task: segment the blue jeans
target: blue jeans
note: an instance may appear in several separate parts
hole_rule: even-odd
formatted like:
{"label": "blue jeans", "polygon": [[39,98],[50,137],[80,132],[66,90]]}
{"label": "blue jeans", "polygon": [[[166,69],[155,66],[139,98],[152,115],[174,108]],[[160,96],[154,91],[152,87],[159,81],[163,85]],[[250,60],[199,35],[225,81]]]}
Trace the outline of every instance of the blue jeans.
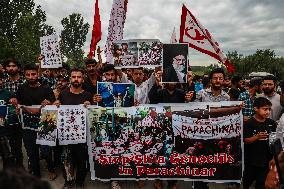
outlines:
{"label": "blue jeans", "polygon": [[41,150],[42,157],[46,160],[49,173],[50,172],[54,172],[54,164],[52,158],[52,148],[49,146],[41,146],[37,144],[36,145],[37,132],[32,130],[24,129],[23,132],[23,137],[24,145],[26,149],[28,158],[28,164],[30,173],[35,176],[40,177],[40,163],[39,150]]}

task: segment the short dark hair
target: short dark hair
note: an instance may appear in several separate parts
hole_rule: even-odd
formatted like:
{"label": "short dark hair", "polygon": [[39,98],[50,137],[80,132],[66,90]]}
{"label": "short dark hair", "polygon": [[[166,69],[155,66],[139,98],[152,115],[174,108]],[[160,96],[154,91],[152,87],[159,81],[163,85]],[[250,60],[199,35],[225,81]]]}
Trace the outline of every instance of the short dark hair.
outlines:
{"label": "short dark hair", "polygon": [[232,84],[235,85],[242,80],[241,76],[235,75],[237,76],[233,76],[231,80]]}
{"label": "short dark hair", "polygon": [[15,58],[9,58],[5,60],[3,66],[5,69],[7,67],[10,62],[12,62],[16,64],[19,69],[21,66],[20,62]]}
{"label": "short dark hair", "polygon": [[253,87],[262,85],[263,79],[259,77],[255,77],[251,79],[250,80],[248,84],[248,87],[250,88],[254,88]]}
{"label": "short dark hair", "polygon": [[116,70],[114,65],[112,64],[105,64],[102,70],[103,73],[113,70],[114,70],[116,74],[117,70]]}
{"label": "short dark hair", "polygon": [[225,74],[224,70],[221,68],[216,68],[212,70],[209,75],[209,79],[211,80],[213,76],[213,74],[218,73],[224,74],[223,75],[224,79],[226,75]]}
{"label": "short dark hair", "polygon": [[38,71],[38,67],[34,64],[32,63],[28,63],[30,64],[26,64],[24,67],[24,71],[31,70]]}
{"label": "short dark hair", "polygon": [[70,76],[72,72],[81,72],[83,76],[85,73],[82,69],[78,68],[72,68],[70,71]]}
{"label": "short dark hair", "polygon": [[277,80],[275,76],[271,75],[268,75],[264,77],[263,80],[263,81],[266,80],[273,80],[274,84],[276,84]]}
{"label": "short dark hair", "polygon": [[91,59],[89,58],[85,60],[84,61],[85,65],[93,64],[97,64],[97,61],[95,59]]}
{"label": "short dark hair", "polygon": [[272,105],[271,101],[264,97],[259,97],[255,99],[253,105],[253,107],[260,108],[266,106],[272,106]]}

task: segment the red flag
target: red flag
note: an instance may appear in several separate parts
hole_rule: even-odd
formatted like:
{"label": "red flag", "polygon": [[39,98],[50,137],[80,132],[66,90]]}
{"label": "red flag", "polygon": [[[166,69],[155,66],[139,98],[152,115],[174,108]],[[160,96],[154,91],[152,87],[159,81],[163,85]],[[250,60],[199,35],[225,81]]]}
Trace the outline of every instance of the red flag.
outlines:
{"label": "red flag", "polygon": [[229,73],[235,72],[234,71],[234,67],[222,52],[220,48],[218,43],[214,40],[208,30],[201,25],[201,24],[187,8],[183,4],[182,11],[181,21],[180,32],[180,43],[188,43],[189,47],[193,48],[214,58],[223,63],[226,67]]}
{"label": "red flag", "polygon": [[88,56],[89,58],[93,58],[94,56],[94,52],[96,49],[97,44],[101,39],[102,35],[101,28],[100,11],[99,10],[98,0],[96,0],[95,7],[94,21],[92,33],[92,38],[90,46],[90,51]]}

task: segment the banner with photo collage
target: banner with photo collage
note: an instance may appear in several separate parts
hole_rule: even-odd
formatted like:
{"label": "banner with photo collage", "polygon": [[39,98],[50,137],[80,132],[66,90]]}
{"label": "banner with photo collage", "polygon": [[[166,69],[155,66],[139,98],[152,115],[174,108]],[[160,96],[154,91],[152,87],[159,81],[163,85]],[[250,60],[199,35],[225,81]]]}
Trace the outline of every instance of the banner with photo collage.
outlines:
{"label": "banner with photo collage", "polygon": [[242,149],[242,118],[240,102],[220,102],[216,103],[191,103],[179,105],[152,105],[132,107],[108,108],[97,107],[88,109],[88,140],[91,175],[92,179],[109,180],[142,179],[183,180],[192,181],[241,182],[243,166]]}

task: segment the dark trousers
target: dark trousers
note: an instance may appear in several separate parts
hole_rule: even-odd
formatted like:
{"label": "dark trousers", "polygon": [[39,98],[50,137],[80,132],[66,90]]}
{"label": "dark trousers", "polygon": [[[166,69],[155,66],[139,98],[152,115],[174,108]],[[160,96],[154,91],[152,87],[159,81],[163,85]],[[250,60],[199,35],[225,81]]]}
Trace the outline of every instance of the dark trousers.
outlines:
{"label": "dark trousers", "polygon": [[[87,144],[74,144],[66,146],[69,149],[72,163],[73,165],[76,169],[76,179],[75,181],[77,185],[81,185],[83,184],[87,173],[87,169],[88,155]],[[63,174],[65,181],[66,183],[67,181],[67,179],[65,170],[64,168]]]}
{"label": "dark trousers", "polygon": [[46,160],[49,173],[50,172],[54,172],[54,165],[52,159],[52,152],[51,147],[47,146],[41,146],[36,144],[37,132],[32,130],[24,129],[23,132],[23,137],[24,145],[26,149],[28,158],[28,164],[30,173],[35,176],[40,177],[40,163],[39,150],[41,150],[42,157]]}
{"label": "dark trousers", "polygon": [[13,167],[14,165],[14,158],[13,158],[10,150],[10,146],[9,146],[7,137],[3,136],[0,136],[0,157],[2,157],[3,165],[3,169],[5,169],[9,167]]}
{"label": "dark trousers", "polygon": [[256,181],[255,188],[258,189],[264,189],[265,187],[265,180],[269,170],[268,167],[253,166],[249,165],[245,165],[244,173],[243,178],[243,188],[245,189],[249,189],[250,185],[255,181]]}
{"label": "dark trousers", "polygon": [[13,126],[9,126],[9,133],[10,133],[8,137],[10,146],[11,148],[11,152],[15,160],[15,162],[16,166],[21,167],[23,167],[23,160],[22,143],[22,130],[21,125],[11,125]]}

